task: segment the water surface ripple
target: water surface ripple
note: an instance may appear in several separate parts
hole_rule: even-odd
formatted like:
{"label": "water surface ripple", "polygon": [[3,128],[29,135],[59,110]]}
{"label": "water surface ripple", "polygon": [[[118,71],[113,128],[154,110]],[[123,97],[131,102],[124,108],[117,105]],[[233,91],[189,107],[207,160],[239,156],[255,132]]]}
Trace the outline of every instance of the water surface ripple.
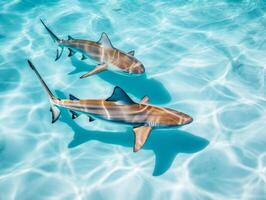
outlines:
{"label": "water surface ripple", "polygon": [[[211,1],[203,0],[125,1],[104,0],[96,1],[74,0],[56,1],[11,0],[0,2],[0,101],[0,200],[47,199],[77,200],[90,199],[128,199],[178,200],[216,199],[266,200],[266,194],[266,90],[265,86],[266,40],[266,3],[262,0],[233,0]],[[193,123],[178,129],[164,130],[155,130],[142,150],[138,153],[132,153],[133,136],[131,127],[113,124],[97,120],[90,123],[85,115],[73,121],[69,113],[64,110],[58,123],[50,124],[51,116],[48,99],[41,86],[25,61],[29,58],[33,61],[52,90],[60,97],[67,97],[69,93],[81,98],[107,98],[116,84],[123,87],[135,101],[139,101],[143,96],[148,95],[151,103],[169,107],[187,113],[195,118]],[[80,61],[81,55],[68,58],[66,50],[59,61],[54,62],[56,46],[46,33],[39,20],[41,17],[59,37],[65,38],[69,35],[78,38],[97,40],[102,32],[107,32],[114,46],[125,51],[135,50],[136,57],[143,62],[146,68],[146,75],[133,78],[110,72],[105,72],[80,81],[79,77],[95,65],[90,60]]]}

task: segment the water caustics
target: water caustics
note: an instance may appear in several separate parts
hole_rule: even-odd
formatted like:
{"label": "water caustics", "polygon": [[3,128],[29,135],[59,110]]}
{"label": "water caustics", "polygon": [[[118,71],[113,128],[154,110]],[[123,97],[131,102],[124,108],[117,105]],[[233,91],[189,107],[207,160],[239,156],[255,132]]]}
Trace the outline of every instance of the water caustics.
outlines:
{"label": "water caustics", "polygon": [[[108,1],[64,0],[31,1],[12,0],[0,2],[0,50],[0,199],[11,200],[45,199],[74,200],[100,199],[109,200],[117,199],[192,200],[198,199],[209,200],[239,199],[244,200],[265,200],[266,192],[266,84],[265,55],[266,5],[265,1],[257,0],[186,1],[182,0],[126,1]],[[62,109],[58,122],[52,124],[47,96],[25,60],[31,58],[43,77],[58,99],[68,99],[69,93],[74,94],[81,99],[106,99],[117,85],[123,88],[135,102],[140,102],[142,97],[148,96],[150,104],[179,110],[193,117],[193,123],[177,128],[152,130],[147,141],[138,153],[132,152],[134,137],[131,125],[122,125],[102,120],[95,120],[91,123],[89,117],[81,115],[74,120],[67,109]],[[68,52],[64,51],[58,61],[54,63],[55,45],[39,19],[43,20],[49,28],[61,37],[69,35],[73,38],[98,39],[103,32],[107,33],[114,46],[127,52],[135,50],[135,55],[145,67],[145,73],[137,76],[114,72],[108,64],[108,69],[82,80],[78,78],[101,63],[92,59],[80,60],[82,56],[72,56],[68,59]]]}

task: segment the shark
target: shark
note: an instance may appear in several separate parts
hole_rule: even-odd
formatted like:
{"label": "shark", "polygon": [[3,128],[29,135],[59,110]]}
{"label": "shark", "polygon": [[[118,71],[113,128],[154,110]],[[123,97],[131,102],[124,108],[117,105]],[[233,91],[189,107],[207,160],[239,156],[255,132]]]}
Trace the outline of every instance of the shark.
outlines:
{"label": "shark", "polygon": [[102,33],[100,38],[97,42],[88,40],[80,39],[75,39],[69,35],[67,40],[61,39],[56,36],[47,26],[42,19],[39,19],[51,37],[58,45],[57,52],[55,60],[56,62],[60,58],[63,52],[64,48],[68,48],[69,52],[68,57],[72,56],[78,52],[82,54],[81,60],[86,60],[84,59],[90,58],[99,64],[93,69],[82,75],[80,78],[85,78],[94,74],[110,69],[117,72],[121,72],[124,74],[130,74],[128,75],[137,74],[143,74],[145,71],[144,65],[134,56],[135,52],[134,50],[126,53],[114,47],[111,42],[108,36],[105,32]]}
{"label": "shark", "polygon": [[60,108],[68,109],[72,115],[72,119],[76,119],[80,114],[84,114],[88,116],[90,121],[94,121],[95,119],[99,119],[108,121],[132,126],[135,138],[133,149],[134,152],[138,152],[145,143],[153,129],[175,127],[188,124],[192,122],[193,118],[187,114],[168,108],[160,107],[149,104],[149,98],[145,95],[139,103],[133,101],[123,89],[118,86],[115,87],[111,96],[106,99],[80,99],[71,94],[69,95],[69,99],[62,99],[58,98],[52,93],[32,62],[28,59],[28,63],[30,67],[35,73],[49,97],[51,107],[50,108],[52,115],[52,123],[56,122],[60,115]]}

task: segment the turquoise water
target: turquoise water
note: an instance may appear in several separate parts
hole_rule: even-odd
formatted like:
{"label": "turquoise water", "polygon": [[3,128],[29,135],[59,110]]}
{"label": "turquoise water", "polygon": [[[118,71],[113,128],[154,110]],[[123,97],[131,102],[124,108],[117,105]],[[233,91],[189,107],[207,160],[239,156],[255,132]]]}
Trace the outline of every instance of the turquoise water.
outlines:
{"label": "turquoise water", "polygon": [[[266,90],[265,86],[266,40],[266,2],[262,0],[208,1],[103,1],[93,1],[71,0],[61,1],[5,0],[0,2],[0,99],[0,199],[38,200],[43,199],[94,199],[125,199],[129,200],[142,199],[166,200],[231,199],[261,200],[266,199]],[[97,120],[89,124],[87,116],[81,116],[73,121],[68,111],[62,109],[62,117],[52,125],[48,98],[36,77],[26,64],[26,59],[31,59],[36,66],[51,89],[61,98],[68,97],[69,93],[81,98],[106,98],[110,96],[115,85],[121,86],[136,102],[147,94],[152,104],[169,107],[189,114],[195,119],[192,124],[176,129],[153,131],[143,149],[137,153],[132,153],[133,139],[132,128]],[[103,31],[108,34],[114,46],[125,51],[135,50],[135,56],[145,64],[146,75],[134,77],[125,76],[108,71],[82,80],[78,78],[95,65],[90,60],[80,61],[81,54],[68,58],[66,50],[60,60],[54,62],[56,47],[38,19],[43,19],[52,30],[60,37],[65,38],[69,36],[97,41]]]}

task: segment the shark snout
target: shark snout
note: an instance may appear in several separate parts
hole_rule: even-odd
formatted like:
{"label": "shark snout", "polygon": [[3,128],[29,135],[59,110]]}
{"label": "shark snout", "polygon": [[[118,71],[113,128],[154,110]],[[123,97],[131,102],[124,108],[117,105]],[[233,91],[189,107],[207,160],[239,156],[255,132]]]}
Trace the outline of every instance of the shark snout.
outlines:
{"label": "shark snout", "polygon": [[136,74],[141,74],[145,72],[145,69],[143,64],[139,63],[137,64],[132,67],[131,66],[130,72]]}
{"label": "shark snout", "polygon": [[192,122],[193,120],[194,119],[190,116],[184,113],[178,112],[177,111],[176,121],[177,125],[186,125]]}
{"label": "shark snout", "polygon": [[184,120],[184,124],[188,124],[192,122],[193,120],[193,118],[187,115]]}
{"label": "shark snout", "polygon": [[146,72],[145,71],[145,69],[143,65],[141,63],[140,69],[139,67],[139,72],[142,73]]}

